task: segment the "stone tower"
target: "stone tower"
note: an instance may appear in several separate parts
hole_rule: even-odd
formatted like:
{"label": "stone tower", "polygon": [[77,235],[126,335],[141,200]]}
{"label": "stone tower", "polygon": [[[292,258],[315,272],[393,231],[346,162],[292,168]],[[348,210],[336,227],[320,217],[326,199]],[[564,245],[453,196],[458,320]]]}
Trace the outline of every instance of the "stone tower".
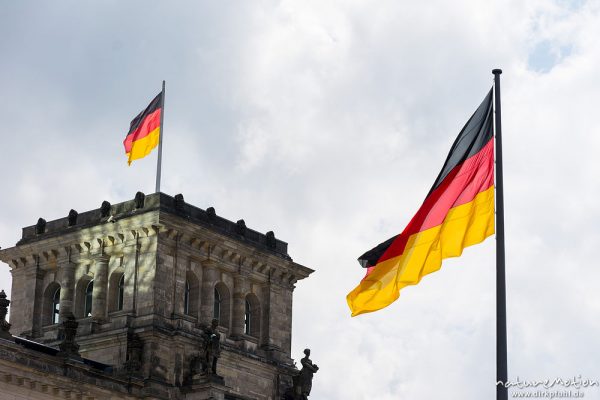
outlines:
{"label": "stone tower", "polygon": [[[50,348],[57,348],[64,334],[61,323],[74,315],[78,323],[77,341],[82,358],[110,367],[107,378],[127,383],[129,395],[160,399],[279,399],[291,384],[295,369],[291,358],[292,300],[295,283],[311,274],[313,270],[293,262],[287,252],[287,244],[274,236],[273,232],[262,234],[248,228],[242,219],[235,223],[218,216],[213,208],[203,210],[185,203],[182,194],[174,197],[159,193],[146,196],[138,192],[134,200],[112,205],[104,201],[100,208],[81,213],[71,210],[67,217],[47,222],[40,218],[36,225],[23,228],[22,238],[14,247],[0,250],[0,260],[10,265],[13,278],[10,322],[12,335],[43,344]],[[199,379],[198,360],[203,351],[202,337],[213,318],[217,318],[221,350],[216,373],[217,379]]]}

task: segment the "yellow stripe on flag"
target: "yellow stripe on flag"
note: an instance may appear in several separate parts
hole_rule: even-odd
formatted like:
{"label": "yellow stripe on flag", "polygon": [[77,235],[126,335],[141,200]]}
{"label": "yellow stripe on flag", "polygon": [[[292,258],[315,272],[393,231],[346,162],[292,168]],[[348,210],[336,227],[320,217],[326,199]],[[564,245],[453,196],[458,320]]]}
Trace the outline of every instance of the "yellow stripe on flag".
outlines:
{"label": "yellow stripe on flag", "polygon": [[378,263],[373,270],[347,297],[347,301],[353,316],[382,309],[396,300],[399,296],[399,290],[407,286],[418,284],[422,277],[440,269],[442,259],[460,256],[464,248],[480,243],[487,237],[494,233],[495,214],[494,209],[494,186],[480,193],[470,202],[450,209],[442,224],[413,235],[409,238],[404,251],[402,255]]}
{"label": "yellow stripe on flag", "polygon": [[144,157],[150,153],[159,143],[160,127],[157,127],[146,136],[140,139],[133,142],[131,150],[129,153],[126,153],[128,157],[128,164],[130,165],[133,160],[139,159]]}

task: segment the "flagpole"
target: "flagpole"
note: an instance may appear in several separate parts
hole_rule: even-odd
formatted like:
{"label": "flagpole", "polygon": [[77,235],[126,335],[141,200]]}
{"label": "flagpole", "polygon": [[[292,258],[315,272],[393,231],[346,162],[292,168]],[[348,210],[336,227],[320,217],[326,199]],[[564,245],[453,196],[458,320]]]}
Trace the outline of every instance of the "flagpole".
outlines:
{"label": "flagpole", "polygon": [[492,72],[494,76],[495,110],[496,169],[496,311],[497,367],[496,386],[497,400],[508,400],[508,392],[505,385],[507,381],[507,338],[506,315],[506,294],[505,271],[505,251],[504,218],[503,183],[502,142],[501,113],[500,88],[500,79],[501,69],[494,69]]}
{"label": "flagpole", "polygon": [[156,186],[155,191],[156,193],[160,192],[161,171],[162,155],[162,145],[164,132],[163,125],[164,112],[165,92],[165,80],[163,80],[162,85],[161,108],[160,120],[159,141],[158,150],[157,165]]}

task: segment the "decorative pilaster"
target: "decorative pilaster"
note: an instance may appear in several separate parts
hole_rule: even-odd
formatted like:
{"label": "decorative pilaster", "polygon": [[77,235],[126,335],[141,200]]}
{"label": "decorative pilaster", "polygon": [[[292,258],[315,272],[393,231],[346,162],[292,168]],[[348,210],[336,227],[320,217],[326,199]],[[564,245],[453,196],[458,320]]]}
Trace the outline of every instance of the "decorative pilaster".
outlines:
{"label": "decorative pilaster", "polygon": [[95,259],[96,267],[94,278],[92,298],[92,319],[98,322],[102,322],[106,319],[107,313],[107,300],[108,278],[108,264],[111,257],[103,254]]}

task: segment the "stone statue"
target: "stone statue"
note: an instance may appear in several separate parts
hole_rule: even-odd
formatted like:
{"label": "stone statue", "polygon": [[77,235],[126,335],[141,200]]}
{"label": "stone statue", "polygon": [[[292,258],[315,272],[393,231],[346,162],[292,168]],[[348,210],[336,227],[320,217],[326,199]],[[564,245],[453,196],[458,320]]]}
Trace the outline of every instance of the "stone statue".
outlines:
{"label": "stone statue", "polygon": [[127,360],[125,363],[125,367],[128,372],[133,373],[140,373],[140,369],[142,365],[142,360],[143,348],[144,344],[139,335],[135,333],[132,329],[129,329],[127,333]]}
{"label": "stone statue", "polygon": [[283,400],[307,400],[312,388],[312,382],[313,376],[319,369],[317,365],[312,363],[309,357],[310,355],[310,349],[305,349],[304,351],[305,357],[301,359],[302,369],[296,376],[292,376],[293,386],[288,388],[283,395]]}
{"label": "stone statue", "polygon": [[316,364],[313,364],[309,357],[310,355],[310,349],[305,349],[304,351],[305,357],[301,359],[302,368],[299,376],[298,383],[300,387],[301,399],[307,399],[311,392],[312,384],[313,374],[317,372],[319,368]]}
{"label": "stone statue", "polygon": [[212,320],[211,326],[205,329],[203,334],[204,354],[203,371],[204,373],[216,375],[217,362],[220,355],[220,335],[217,329],[219,322],[216,318]]}
{"label": "stone statue", "polygon": [[0,338],[9,340],[13,340],[13,338],[9,331],[11,326],[12,325],[5,320],[6,316],[8,312],[8,307],[10,304],[10,299],[9,301],[3,289],[0,293]]}
{"label": "stone statue", "polygon": [[75,342],[75,338],[77,333],[78,322],[72,312],[65,315],[66,318],[62,321],[62,329],[63,339],[59,346],[60,351],[59,351],[58,355],[68,358],[81,358],[79,352],[79,345]]}

